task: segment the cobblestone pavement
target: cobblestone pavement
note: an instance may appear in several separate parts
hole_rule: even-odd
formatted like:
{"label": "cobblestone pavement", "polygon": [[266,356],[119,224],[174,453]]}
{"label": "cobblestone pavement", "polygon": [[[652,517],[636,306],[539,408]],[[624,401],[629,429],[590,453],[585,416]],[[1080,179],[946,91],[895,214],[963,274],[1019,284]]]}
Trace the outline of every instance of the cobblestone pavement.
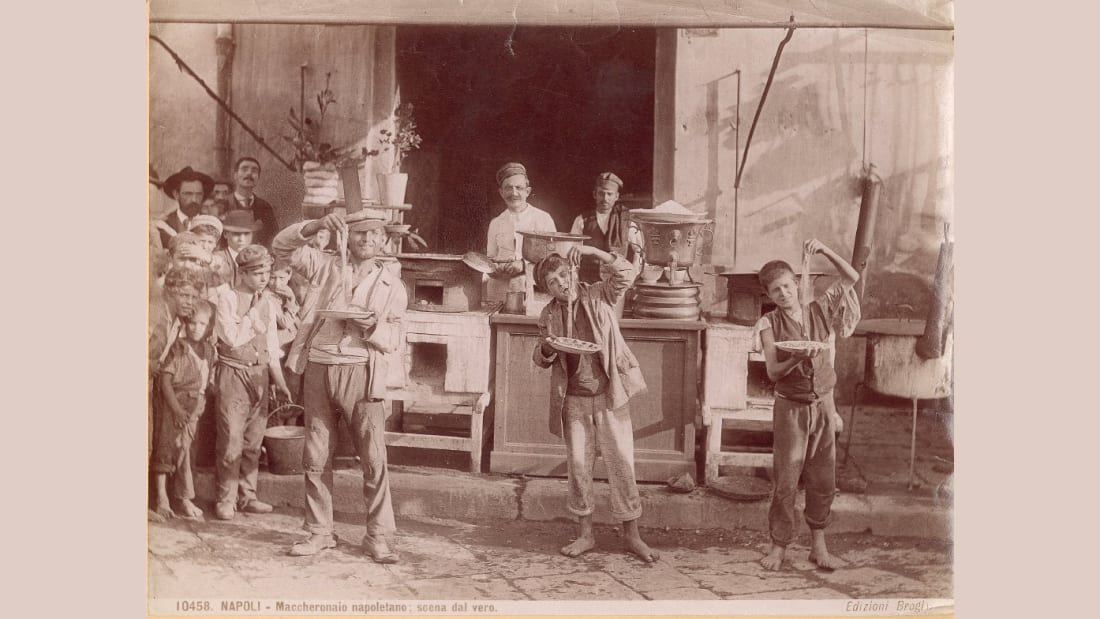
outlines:
{"label": "cobblestone pavement", "polygon": [[884,598],[953,598],[951,543],[930,539],[876,537],[869,534],[840,534],[829,537],[830,548],[850,565],[830,573],[819,570],[808,561],[808,531],[803,527],[799,542],[789,548],[784,570],[768,574],[757,564],[767,547],[767,534],[757,531],[687,531],[643,530],[648,542],[661,553],[661,560],[650,567],[623,552],[616,528],[598,527],[599,548],[577,559],[566,558],[557,551],[574,535],[575,525],[565,522],[487,521],[476,524],[422,517],[399,517],[394,546],[401,556],[400,564],[380,566],[361,553],[358,545],[364,531],[356,515],[337,514],[338,547],[311,557],[287,557],[288,546],[303,538],[301,510],[284,507],[269,515],[238,515],[234,521],[149,523],[149,590],[151,598],[230,598],[428,600],[720,600]]}

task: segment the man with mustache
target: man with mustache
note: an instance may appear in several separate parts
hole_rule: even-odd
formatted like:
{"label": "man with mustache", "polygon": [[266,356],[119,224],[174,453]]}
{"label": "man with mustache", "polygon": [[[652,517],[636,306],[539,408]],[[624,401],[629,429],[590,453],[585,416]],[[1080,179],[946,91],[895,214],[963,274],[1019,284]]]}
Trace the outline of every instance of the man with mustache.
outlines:
{"label": "man with mustache", "polygon": [[255,233],[253,242],[270,248],[273,237],[278,230],[278,222],[272,205],[263,199],[255,195],[255,191],[261,171],[261,167],[257,159],[249,156],[238,158],[234,168],[234,187],[233,198],[229,205],[230,210],[243,210],[250,211],[255,219],[259,221],[261,226]]}
{"label": "man with mustache", "polygon": [[154,221],[153,225],[158,234],[161,247],[167,248],[175,234],[189,229],[191,218],[199,214],[204,200],[214,187],[212,178],[187,166],[165,180],[162,189],[167,195],[177,202],[177,208],[169,213],[162,219]]}
{"label": "man with mustache", "polygon": [[[303,377],[302,395],[307,436],[304,452],[306,525],[310,537],[290,547],[290,556],[308,556],[336,546],[333,519],[331,452],[338,422],[342,418],[355,446],[363,471],[363,495],[366,506],[366,534],[362,541],[362,550],[378,563],[397,563],[398,557],[386,539],[396,532],[387,468],[385,438],[386,397],[389,387],[404,386],[403,324],[408,299],[396,259],[381,254],[386,241],[385,220],[372,218],[364,210],[346,215],[333,213],[320,219],[294,224],[281,231],[272,242],[276,259],[289,262],[291,269],[309,282],[300,310],[301,323],[287,358],[287,368]],[[346,258],[321,251],[309,242],[320,230],[328,230],[337,240],[337,246],[347,246]],[[325,310],[351,310],[354,314],[344,317],[324,316]]]}

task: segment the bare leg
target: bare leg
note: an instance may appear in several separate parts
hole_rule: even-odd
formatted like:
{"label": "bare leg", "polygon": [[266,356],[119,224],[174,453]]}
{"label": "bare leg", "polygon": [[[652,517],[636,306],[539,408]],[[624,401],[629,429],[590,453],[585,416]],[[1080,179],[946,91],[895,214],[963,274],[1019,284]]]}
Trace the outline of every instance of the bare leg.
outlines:
{"label": "bare leg", "polygon": [[577,539],[571,543],[561,548],[560,552],[566,556],[573,557],[577,557],[591,550],[595,547],[596,543],[592,525],[592,515],[586,516],[579,516],[580,528],[580,533]]}
{"label": "bare leg", "polygon": [[624,539],[627,550],[635,555],[647,563],[655,563],[659,558],[659,553],[648,546],[641,538],[638,527],[638,519],[623,522]]}
{"label": "bare leg", "polygon": [[175,515],[171,508],[166,488],[167,482],[167,473],[156,473],[155,479],[156,485],[156,494],[155,513],[162,518],[166,519],[174,517]]}
{"label": "bare leg", "polygon": [[825,543],[824,529],[811,529],[812,538],[811,549],[809,560],[825,570],[832,570],[845,566],[846,564],[843,560],[829,553]]}
{"label": "bare leg", "polygon": [[760,563],[766,570],[773,571],[778,571],[781,567],[785,554],[785,547],[772,543],[771,547],[767,556],[761,559]]}

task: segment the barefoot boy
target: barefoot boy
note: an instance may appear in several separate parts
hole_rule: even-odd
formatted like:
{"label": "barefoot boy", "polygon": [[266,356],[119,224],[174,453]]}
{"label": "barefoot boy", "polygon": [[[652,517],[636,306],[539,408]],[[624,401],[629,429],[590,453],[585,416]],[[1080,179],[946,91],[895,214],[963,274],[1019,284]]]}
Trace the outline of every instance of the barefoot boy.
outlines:
{"label": "barefoot boy", "polygon": [[[189,519],[201,519],[203,512],[191,501],[195,496],[191,469],[190,452],[198,421],[206,406],[205,394],[214,360],[214,351],[209,339],[214,309],[209,303],[198,299],[189,317],[183,322],[183,337],[175,340],[159,370],[157,397],[154,401],[154,427],[155,437],[152,468],[155,476],[156,499],[155,512],[162,518],[178,516]],[[167,486],[171,477],[174,495],[178,502],[179,514],[171,509]]]}
{"label": "barefoot boy", "polygon": [[796,340],[828,341],[834,331],[846,338],[859,321],[859,302],[852,288],[859,275],[846,261],[815,238],[804,243],[808,254],[822,253],[835,265],[841,276],[824,294],[804,307],[798,293],[798,283],[793,269],[784,261],[772,261],[762,267],[759,274],[760,283],[777,308],[763,316],[757,323],[769,378],[775,382],[775,401],[773,411],[774,490],[769,513],[769,526],[772,543],[769,553],[760,563],[768,570],[780,570],[787,546],[796,534],[795,501],[800,475],[804,481],[806,497],[804,515],[812,536],[810,561],[825,569],[833,569],[842,565],[841,560],[828,554],[823,532],[830,518],[835,486],[835,453],[834,430],[836,413],[832,394],[837,379],[828,352],[804,351],[789,353],[776,349],[776,342]]}
{"label": "barefoot boy", "polygon": [[[633,433],[628,400],[646,388],[638,362],[620,332],[613,307],[632,282],[635,273],[632,265],[624,259],[591,246],[580,246],[571,250],[568,260],[554,253],[542,260],[536,269],[537,280],[555,299],[543,309],[539,319],[540,343],[533,351],[534,362],[540,367],[552,369],[551,385],[550,432],[565,439],[569,490],[566,508],[580,519],[580,535],[575,541],[561,549],[563,555],[576,557],[596,547],[591,518],[594,510],[593,475],[597,445],[604,458],[611,490],[611,510],[613,517],[622,522],[627,550],[650,564],[659,557],[640,537],[638,523],[642,510],[634,474]],[[549,345],[550,336],[565,336],[571,299],[573,307],[571,337],[599,344],[598,353],[581,355],[559,352]],[[612,274],[608,280],[592,284],[581,283],[575,276],[575,267],[583,256],[590,256],[609,266]]]}

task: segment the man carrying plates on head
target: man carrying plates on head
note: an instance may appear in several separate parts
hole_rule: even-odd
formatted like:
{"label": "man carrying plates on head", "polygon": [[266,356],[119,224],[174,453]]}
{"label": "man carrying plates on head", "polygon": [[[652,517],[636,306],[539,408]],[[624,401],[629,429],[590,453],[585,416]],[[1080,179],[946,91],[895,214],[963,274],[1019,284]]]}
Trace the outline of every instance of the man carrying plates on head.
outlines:
{"label": "man carrying plates on head", "polygon": [[[337,545],[333,531],[332,472],[328,465],[338,416],[345,421],[360,459],[364,477],[363,493],[366,504],[366,532],[362,549],[378,563],[397,563],[398,557],[386,541],[396,530],[389,486],[384,432],[386,388],[404,385],[402,324],[407,304],[407,292],[399,276],[397,260],[380,254],[386,240],[385,220],[368,217],[366,210],[347,215],[335,214],[285,227],[273,240],[273,254],[289,262],[293,270],[310,283],[301,308],[302,323],[288,356],[287,367],[303,376],[303,400],[307,437],[304,454],[307,540],[293,545],[288,554],[305,557]],[[325,253],[309,243],[320,230],[329,230],[339,246],[347,245],[346,257]],[[354,317],[323,317],[327,310],[348,310],[359,315]]]}

